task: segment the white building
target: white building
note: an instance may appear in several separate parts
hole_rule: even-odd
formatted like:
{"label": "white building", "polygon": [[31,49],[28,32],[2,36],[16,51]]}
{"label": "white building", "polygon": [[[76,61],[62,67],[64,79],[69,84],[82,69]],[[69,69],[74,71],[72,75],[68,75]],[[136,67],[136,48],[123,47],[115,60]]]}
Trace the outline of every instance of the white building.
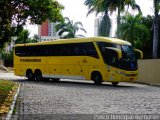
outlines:
{"label": "white building", "polygon": [[[98,36],[99,31],[99,27],[102,20],[102,16],[98,16],[100,17],[95,18],[94,25],[94,35],[95,37]],[[115,33],[115,31],[116,23],[115,18],[110,18],[111,22],[111,28],[109,37],[114,37]]]}

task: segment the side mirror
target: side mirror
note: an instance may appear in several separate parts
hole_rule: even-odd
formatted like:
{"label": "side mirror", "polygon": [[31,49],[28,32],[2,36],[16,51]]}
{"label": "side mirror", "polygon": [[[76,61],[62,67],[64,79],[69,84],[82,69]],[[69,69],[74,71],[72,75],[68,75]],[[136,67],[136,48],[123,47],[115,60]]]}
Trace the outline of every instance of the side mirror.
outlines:
{"label": "side mirror", "polygon": [[117,54],[118,59],[121,59],[122,58],[122,54],[121,50],[117,49],[119,48],[110,47],[106,47],[106,49],[110,51],[114,54],[114,53]]}
{"label": "side mirror", "polygon": [[142,51],[138,49],[134,49],[135,55],[137,59],[142,59],[143,57],[143,52]]}

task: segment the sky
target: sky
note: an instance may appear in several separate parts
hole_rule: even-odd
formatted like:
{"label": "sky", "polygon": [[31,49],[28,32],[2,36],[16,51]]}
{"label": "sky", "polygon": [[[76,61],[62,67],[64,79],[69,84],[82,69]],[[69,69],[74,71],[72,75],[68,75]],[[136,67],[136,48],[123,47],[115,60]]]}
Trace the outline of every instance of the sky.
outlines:
{"label": "sky", "polygon": [[[88,16],[86,16],[88,11],[88,7],[84,5],[84,1],[86,0],[57,0],[58,2],[62,4],[65,8],[62,12],[63,16],[65,17],[69,17],[71,21],[72,20],[76,22],[77,21],[78,21],[82,22],[83,26],[87,32],[85,36],[88,37],[93,37],[94,35],[94,22],[96,15],[95,17],[95,13],[93,13]],[[152,1],[154,0],[136,0],[136,2],[139,6],[140,5],[142,11],[144,16],[147,16],[148,14],[153,15],[153,5]],[[24,27],[30,31],[30,37],[34,35],[34,34],[38,34],[38,26],[36,25],[26,25],[28,26]],[[116,28],[114,24],[113,26],[113,29]],[[115,18],[115,16],[114,18],[112,14],[113,21]]]}

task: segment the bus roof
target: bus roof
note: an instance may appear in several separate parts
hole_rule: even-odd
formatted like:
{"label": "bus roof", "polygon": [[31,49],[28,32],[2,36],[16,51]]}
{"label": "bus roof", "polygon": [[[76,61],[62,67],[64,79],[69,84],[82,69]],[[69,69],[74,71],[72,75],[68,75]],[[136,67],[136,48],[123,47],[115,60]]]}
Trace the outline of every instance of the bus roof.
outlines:
{"label": "bus roof", "polygon": [[27,46],[38,45],[42,45],[57,44],[70,43],[74,43],[89,42],[97,41],[102,42],[107,42],[117,44],[126,45],[130,45],[132,44],[128,42],[120,39],[115,38],[103,37],[89,37],[87,38],[78,38],[64,39],[59,39],[51,41],[47,41],[43,42],[33,43],[20,44],[14,45],[17,46]]}

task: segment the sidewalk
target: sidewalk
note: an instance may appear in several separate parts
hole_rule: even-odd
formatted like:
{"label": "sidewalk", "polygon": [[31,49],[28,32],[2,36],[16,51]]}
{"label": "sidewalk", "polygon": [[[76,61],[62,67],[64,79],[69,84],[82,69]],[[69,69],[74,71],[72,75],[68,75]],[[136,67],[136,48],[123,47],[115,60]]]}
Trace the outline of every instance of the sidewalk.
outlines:
{"label": "sidewalk", "polygon": [[9,71],[5,66],[1,65],[0,66],[0,72],[9,72]]}

